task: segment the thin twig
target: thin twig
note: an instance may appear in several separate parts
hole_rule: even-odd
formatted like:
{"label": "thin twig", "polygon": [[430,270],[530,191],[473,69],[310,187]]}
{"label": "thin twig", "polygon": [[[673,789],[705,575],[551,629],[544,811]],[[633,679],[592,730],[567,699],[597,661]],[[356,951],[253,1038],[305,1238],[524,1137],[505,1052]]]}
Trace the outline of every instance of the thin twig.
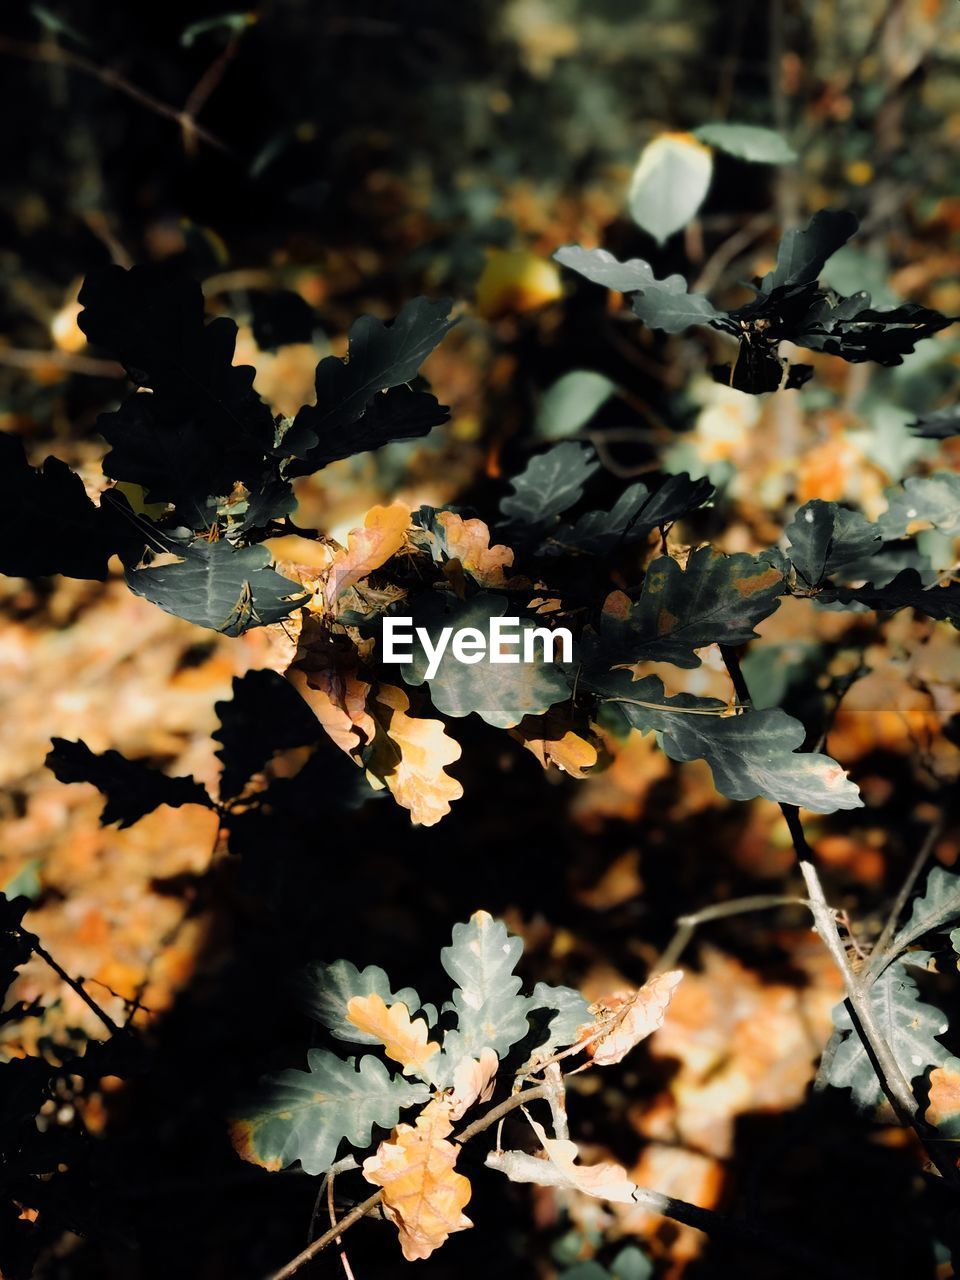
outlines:
{"label": "thin twig", "polygon": [[84,1002],[107,1028],[113,1034],[120,1034],[122,1029],[97,1003],[85,990],[80,981],[71,977],[39,942],[35,940],[32,944],[32,951],[50,967]]}
{"label": "thin twig", "polygon": [[651,972],[650,977],[675,967],[685,949],[692,939],[699,925],[726,917],[785,906],[809,906],[807,900],[796,896],[776,895],[755,895],[711,905],[695,913],[677,918],[676,931]]}
{"label": "thin twig", "polygon": [[[334,1177],[331,1173],[327,1180],[327,1200],[329,1216],[332,1228],[337,1229],[339,1225],[336,1218],[334,1195]],[[341,1236],[337,1234],[335,1241],[342,1266],[347,1280],[355,1280],[351,1267],[344,1248]]]}
{"label": "thin twig", "polygon": [[943,832],[946,816],[942,810],[937,818],[929,828],[920,848],[891,908],[882,931],[874,944],[873,956],[882,956],[894,935],[900,918],[914,887],[936,844]]}
{"label": "thin twig", "polygon": [[127,377],[125,371],[119,363],[110,360],[94,358],[57,350],[27,349],[19,349],[0,346],[0,364],[16,368],[31,369],[44,369],[57,368],[69,373],[83,374],[96,377],[122,379]]}
{"label": "thin twig", "polygon": [[155,114],[175,122],[185,134],[189,134],[222,152],[229,153],[229,148],[216,136],[197,123],[187,110],[176,108],[138,87],[110,68],[101,67],[84,56],[54,44],[31,44],[0,35],[0,52],[23,59],[68,67],[88,75],[127,96]]}
{"label": "thin twig", "polygon": [[[955,1187],[960,1186],[960,1172],[953,1160],[932,1141],[922,1118],[916,1097],[880,1027],[868,990],[863,987],[852,969],[847,952],[837,928],[836,913],[828,906],[813,858],[813,852],[804,833],[797,806],[781,802],[780,807],[789,830],[807,890],[816,929],[842,977],[846,993],[846,1006],[862,1044],[875,1069],[881,1087],[901,1123],[914,1129],[929,1158],[945,1180]],[[721,646],[721,654],[739,696],[750,693],[735,652],[727,646]]]}
{"label": "thin twig", "polygon": [[[340,1222],[310,1244],[299,1254],[282,1268],[270,1276],[269,1280],[287,1280],[298,1272],[305,1264],[335,1241],[348,1229],[378,1207],[383,1197],[382,1189],[350,1211]],[[548,1097],[551,1086],[543,1084],[511,1096],[491,1109],[454,1137],[454,1141],[462,1144],[499,1121],[504,1115],[528,1102]]]}

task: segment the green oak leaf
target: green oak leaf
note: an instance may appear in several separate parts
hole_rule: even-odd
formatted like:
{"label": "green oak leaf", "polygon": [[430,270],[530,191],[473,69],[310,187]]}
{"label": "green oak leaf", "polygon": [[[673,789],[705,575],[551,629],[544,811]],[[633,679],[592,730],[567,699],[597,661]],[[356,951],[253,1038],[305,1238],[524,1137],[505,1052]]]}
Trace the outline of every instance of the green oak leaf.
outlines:
{"label": "green oak leaf", "polygon": [[818,602],[857,609],[867,608],[877,612],[896,611],[902,608],[912,608],[937,620],[948,620],[955,626],[960,626],[960,584],[953,582],[944,584],[928,583],[916,568],[905,568],[882,587],[873,586],[828,588],[818,598]]}
{"label": "green oak leaf", "polygon": [[441,965],[456,984],[451,1005],[457,1016],[456,1031],[447,1033],[444,1042],[444,1055],[477,1057],[484,1047],[492,1048],[502,1060],[513,1045],[524,1037],[528,1029],[527,1016],[528,1000],[520,995],[521,980],[513,971],[523,952],[523,939],[509,935],[505,925],[483,911],[477,911],[468,922],[454,925],[451,945],[441,950]]}
{"label": "green oak leaf", "polygon": [[559,440],[580,430],[616,392],[617,385],[603,374],[591,370],[575,369],[563,375],[541,395],[535,422],[535,433],[544,440]]}
{"label": "green oak leaf", "polygon": [[690,136],[666,133],[654,138],[643,150],[631,179],[628,195],[628,205],[634,221],[661,244],[695,217],[709,189],[713,170],[712,156],[709,150]]}
{"label": "green oak leaf", "polygon": [[790,558],[798,575],[809,588],[817,588],[825,577],[846,565],[879,549],[882,543],[881,531],[860,513],[842,507],[835,503],[814,499],[801,507],[786,530]]}
{"label": "green oak leaf", "polygon": [[957,532],[960,528],[960,473],[941,471],[925,477],[911,477],[900,486],[887,490],[888,508],[879,518],[878,525],[885,539],[905,537],[908,527],[921,521],[945,532]]}
{"label": "green oak leaf", "polygon": [[562,523],[550,533],[538,550],[539,555],[584,554],[603,555],[647,536],[651,530],[671,523],[702,506],[713,493],[713,487],[707,479],[692,480],[685,472],[668,477],[653,493],[640,481],[626,488],[610,511],[588,511],[581,515],[574,524]]}
{"label": "green oak leaf", "polygon": [[787,164],[797,160],[797,154],[779,132],[757,125],[729,122],[713,122],[695,129],[694,136],[700,141],[729,155],[755,163],[774,164]]}
{"label": "green oak leaf", "polygon": [[563,986],[554,986],[540,981],[535,987],[529,999],[529,1017],[546,1023],[546,1038],[536,1046],[535,1052],[541,1058],[576,1042],[578,1029],[592,1021],[588,1002],[579,991]]}
{"label": "green oak leaf", "polygon": [[84,782],[93,784],[107,799],[100,817],[101,827],[115,822],[121,828],[130,826],[160,806],[180,807],[186,804],[196,804],[209,808],[213,808],[213,801],[201,783],[189,776],[170,776],[141,761],[128,759],[115,749],[96,754],[81,740],[73,742],[54,736],[45,764],[62,783]]}
{"label": "green oak leaf", "polygon": [[760,292],[768,295],[773,289],[809,284],[817,280],[827,260],[854,235],[859,225],[857,218],[851,212],[826,209],[815,213],[806,226],[788,231],[780,242],[775,268],[761,279]]}
{"label": "green oak leaf", "polygon": [[[455,718],[477,713],[486,723],[502,728],[514,727],[527,715],[539,715],[557,703],[569,699],[574,670],[558,660],[549,664],[542,660],[542,645],[537,641],[535,662],[493,663],[486,654],[480,662],[471,665],[457,660],[449,645],[434,676],[429,680],[430,696],[436,709]],[[442,629],[449,626],[455,631],[471,627],[488,637],[490,618],[512,616],[515,605],[505,596],[491,592],[482,592],[464,602],[443,592],[422,599],[411,607],[415,627],[425,627],[435,644]],[[399,668],[405,683],[417,687],[427,680],[428,656],[417,638],[413,638],[413,661]],[[532,632],[539,625],[529,618],[520,617],[518,630],[521,634]],[[514,645],[509,652],[520,658],[519,646]]]}
{"label": "green oak leaf", "polygon": [[598,249],[589,250],[572,245],[563,247],[553,255],[557,261],[594,282],[616,291],[634,295],[631,302],[635,314],[652,328],[671,333],[678,333],[694,325],[705,325],[724,318],[726,314],[717,310],[705,295],[688,292],[686,281],[678,274],[657,281],[649,264],[641,259],[632,259],[622,263],[606,250]]}
{"label": "green oak leaf", "polygon": [[393,993],[387,973],[379,967],[372,965],[360,970],[349,961],[341,959],[333,963],[314,962],[305,970],[297,984],[304,1010],[329,1030],[335,1038],[357,1044],[378,1044],[383,1043],[370,1033],[362,1031],[346,1018],[346,1005],[350,999],[356,996],[379,995],[388,1006],[398,1003],[404,1003],[411,1015],[420,1010],[420,997],[413,988],[405,988]]}
{"label": "green oak leaf", "polygon": [[298,1162],[307,1174],[318,1175],[327,1172],[336,1160],[338,1146],[344,1139],[360,1151],[369,1147],[374,1126],[392,1130],[404,1108],[425,1103],[430,1095],[427,1086],[390,1075],[383,1063],[372,1055],[344,1061],[323,1049],[309,1050],[307,1071],[288,1069],[262,1081],[258,1098],[235,1119],[231,1127],[234,1144],[243,1158],[276,1171]]}
{"label": "green oak leaf", "polygon": [[124,576],[130,589],[166,611],[193,623],[234,637],[251,628],[279,621],[307,598],[297,584],[276,573],[270,566],[271,555],[263,545],[234,550],[228,541],[211,542],[201,541],[177,549],[179,561],[154,567],[127,569]]}
{"label": "green oak leaf", "polygon": [[786,586],[782,571],[769,554],[756,557],[743,553],[726,556],[706,546],[691,553],[684,568],[670,556],[659,556],[649,564],[639,601],[619,608],[605,610],[601,618],[602,651],[614,662],[665,661],[688,668],[701,665],[695,650],[714,643],[737,645],[754,638],[756,624],[776,610]]}
{"label": "green oak leaf", "polygon": [[674,761],[705,759],[710,766],[718,792],[733,800],[743,801],[761,796],[774,801],[801,806],[816,812],[828,813],[862,806],[859,792],[834,759],[820,753],[798,751],[806,737],[802,724],[778,708],[746,711],[738,715],[725,715],[726,707],[720,700],[684,694],[666,698],[661,680],[653,676],[634,682],[627,671],[617,671],[603,677],[588,676],[584,680],[622,722],[643,732],[656,731],[663,750]]}
{"label": "green oak leaf", "polygon": [[[908,1081],[922,1075],[929,1067],[949,1065],[953,1057],[937,1038],[948,1030],[947,1019],[941,1010],[923,1001],[911,969],[923,967],[930,959],[929,952],[912,952],[891,963],[870,987],[869,996],[881,1033]],[[850,1088],[854,1103],[861,1109],[874,1109],[884,1097],[876,1072],[843,1002],[834,1009],[834,1024],[841,1037],[823,1075],[825,1082],[836,1088]]]}
{"label": "green oak leaf", "polygon": [[600,466],[590,446],[566,440],[546,452],[532,457],[524,471],[511,480],[513,491],[501,500],[500,509],[509,522],[531,525],[541,525],[560,515],[574,505],[581,497],[585,483]]}
{"label": "green oak leaf", "polygon": [[318,363],[316,374],[317,404],[301,408],[281,439],[278,452],[308,465],[288,467],[288,475],[306,474],[339,459],[380,447],[390,441],[420,436],[449,415],[432,397],[406,387],[417,375],[421,364],[456,322],[449,319],[451,300],[431,301],[422,297],[409,301],[390,324],[368,315],[356,320],[349,331],[347,360],[330,355]]}

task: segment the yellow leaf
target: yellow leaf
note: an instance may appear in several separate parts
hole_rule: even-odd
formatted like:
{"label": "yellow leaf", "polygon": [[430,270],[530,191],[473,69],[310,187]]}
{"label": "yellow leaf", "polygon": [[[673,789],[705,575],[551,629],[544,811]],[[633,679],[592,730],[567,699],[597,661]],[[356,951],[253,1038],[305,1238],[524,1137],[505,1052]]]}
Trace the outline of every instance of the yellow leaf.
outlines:
{"label": "yellow leaf", "polygon": [[490,320],[510,314],[516,314],[536,309],[562,296],[560,273],[554,263],[524,250],[509,251],[490,249],[487,253],[487,260],[476,287],[476,310],[484,318]]}
{"label": "yellow leaf", "polygon": [[299,567],[315,572],[326,570],[331,564],[334,558],[334,553],[329,543],[316,539],[310,539],[298,534],[288,534],[267,539],[262,544],[268,549],[274,561],[295,571]]}
{"label": "yellow leaf", "polygon": [[146,500],[146,491],[143,485],[132,482],[119,481],[113,486],[116,491],[124,495],[135,513],[143,515],[152,520],[158,520],[166,511],[168,506],[167,502],[157,502],[151,503]]}
{"label": "yellow leaf", "polygon": [[526,716],[510,734],[535,756],[544,768],[552,764],[576,778],[584,778],[587,771],[597,763],[598,755],[596,747],[578,733],[559,715],[548,713],[541,716]]}
{"label": "yellow leaf", "polygon": [[376,1037],[382,1044],[388,1057],[400,1063],[403,1074],[417,1073],[430,1058],[440,1051],[440,1044],[428,1040],[428,1031],[425,1021],[411,1019],[407,1006],[401,1002],[388,1007],[380,995],[354,996],[346,1003],[347,1020],[359,1029]]}
{"label": "yellow leaf", "polygon": [[438,514],[437,521],[443,529],[447,552],[451,558],[459,560],[463,568],[480,586],[503,586],[506,582],[504,569],[513,565],[514,551],[501,543],[490,547],[490,532],[486,524],[480,519],[464,519],[453,512],[443,511]]}
{"label": "yellow leaf", "polygon": [[618,992],[602,999],[590,1008],[596,1016],[595,1022],[580,1029],[578,1037],[579,1042],[595,1036],[586,1048],[595,1065],[610,1065],[621,1061],[632,1048],[662,1025],[665,1013],[675,990],[683,977],[683,971],[676,970],[657,975],[637,991]]}
{"label": "yellow leaf", "polygon": [[408,508],[399,501],[388,507],[376,505],[367,512],[362,529],[354,530],[348,535],[348,547],[336,553],[327,575],[324,590],[324,603],[328,609],[332,609],[340,595],[351,586],[358,583],[389,560],[403,545],[410,520]]}
{"label": "yellow leaf", "polygon": [[410,811],[413,822],[426,826],[434,825],[450,811],[450,803],[463,795],[461,784],[444,772],[444,766],[452,763],[462,755],[460,745],[447,735],[442,721],[408,716],[409,700],[401,689],[382,683],[377,689],[368,707],[381,730],[375,741],[373,753],[366,761],[368,772],[387,786],[398,803]]}
{"label": "yellow leaf", "polygon": [[473,1223],[461,1212],[471,1197],[470,1182],[454,1170],[459,1148],[445,1140],[452,1130],[449,1105],[442,1099],[435,1099],[426,1105],[413,1125],[399,1124],[390,1140],[381,1143],[375,1155],[363,1161],[363,1174],[368,1181],[383,1188],[383,1209],[385,1216],[397,1226],[403,1255],[408,1260],[425,1259],[454,1232],[471,1227]]}

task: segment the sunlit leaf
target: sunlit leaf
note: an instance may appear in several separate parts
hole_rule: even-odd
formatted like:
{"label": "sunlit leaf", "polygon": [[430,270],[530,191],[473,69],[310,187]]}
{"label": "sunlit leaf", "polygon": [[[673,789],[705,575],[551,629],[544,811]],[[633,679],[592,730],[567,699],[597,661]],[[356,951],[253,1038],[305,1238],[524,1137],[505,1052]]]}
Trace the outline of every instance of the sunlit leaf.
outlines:
{"label": "sunlit leaf", "polygon": [[645,147],[631,178],[628,199],[629,210],[635,222],[662,244],[671,235],[685,226],[697,213],[709,189],[713,168],[710,151],[691,134],[669,133],[657,137]]}
{"label": "sunlit leaf", "polygon": [[289,1069],[262,1080],[257,1098],[232,1122],[231,1135],[235,1148],[244,1159],[277,1171],[298,1161],[306,1173],[316,1175],[326,1172],[335,1161],[340,1143],[345,1140],[361,1151],[370,1145],[373,1127],[393,1128],[403,1108],[425,1102],[430,1093],[425,1085],[406,1081],[400,1076],[391,1077],[383,1063],[372,1055],[344,1061],[323,1049],[309,1050],[307,1071]]}

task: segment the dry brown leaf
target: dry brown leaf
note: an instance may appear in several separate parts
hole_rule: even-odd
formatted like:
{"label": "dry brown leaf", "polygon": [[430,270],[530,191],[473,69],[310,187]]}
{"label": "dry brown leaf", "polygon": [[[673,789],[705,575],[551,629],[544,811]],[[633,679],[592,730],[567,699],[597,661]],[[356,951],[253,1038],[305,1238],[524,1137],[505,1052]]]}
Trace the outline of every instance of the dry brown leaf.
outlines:
{"label": "dry brown leaf", "polygon": [[428,1028],[423,1020],[411,1019],[407,1006],[402,1001],[388,1007],[380,995],[373,993],[366,996],[354,996],[347,1002],[346,1011],[347,1020],[359,1029],[377,1038],[383,1046],[388,1057],[400,1063],[403,1074],[416,1074],[430,1058],[440,1051],[440,1044],[428,1040]]}
{"label": "dry brown leaf", "polygon": [[415,1125],[398,1124],[390,1140],[381,1143],[376,1153],[363,1162],[363,1173],[366,1180],[383,1189],[382,1205],[385,1216],[397,1226],[403,1255],[409,1261],[426,1258],[446,1241],[449,1235],[474,1225],[462,1212],[471,1195],[469,1179],[454,1171],[460,1148],[445,1140],[452,1131],[451,1111],[446,1099],[433,1099],[418,1115]]}
{"label": "dry brown leaf", "polygon": [[490,545],[490,530],[480,518],[464,519],[453,512],[443,511],[437,514],[437,522],[443,529],[447,552],[451,559],[459,560],[465,572],[481,586],[503,586],[506,581],[504,570],[513,565],[514,553],[512,549],[502,544]]}
{"label": "dry brown leaf", "polygon": [[937,1067],[932,1070],[930,1075],[929,1104],[925,1116],[926,1121],[933,1126],[951,1125],[951,1129],[960,1122],[960,1072],[946,1067]]}
{"label": "dry brown leaf", "polygon": [[578,1039],[583,1040],[596,1035],[586,1049],[596,1066],[611,1065],[621,1061],[632,1048],[662,1026],[666,1010],[676,989],[684,975],[681,970],[673,970],[656,976],[637,991],[617,992],[603,998],[592,1006],[591,1010],[596,1016],[595,1022],[580,1028]]}
{"label": "dry brown leaf", "polygon": [[613,1162],[604,1162],[588,1167],[577,1163],[580,1153],[575,1142],[549,1138],[541,1125],[528,1117],[546,1155],[546,1159],[518,1151],[493,1151],[486,1157],[486,1166],[500,1170],[513,1182],[557,1186],[565,1189],[576,1190],[596,1198],[631,1204],[636,1202],[638,1186],[629,1179],[625,1168]]}
{"label": "dry brown leaf", "polygon": [[476,1101],[486,1102],[493,1093],[494,1081],[499,1064],[498,1056],[492,1048],[484,1047],[480,1053],[479,1059],[465,1058],[457,1066],[454,1071],[452,1092],[448,1098],[451,1108],[451,1119],[457,1122]]}
{"label": "dry brown leaf", "polygon": [[586,777],[587,771],[597,763],[598,755],[596,747],[578,733],[560,716],[548,713],[541,716],[526,716],[516,728],[509,731],[511,736],[531,752],[542,766],[554,765],[571,776],[580,779]]}
{"label": "dry brown leaf", "polygon": [[356,758],[360,749],[373,740],[377,724],[366,708],[366,701],[372,686],[358,675],[356,669],[356,652],[352,646],[341,649],[332,641],[326,628],[316,615],[307,615],[304,620],[294,661],[284,674],[311,708],[327,734],[341,750]]}
{"label": "dry brown leaf", "polygon": [[368,511],[361,529],[353,530],[348,536],[348,546],[336,553],[326,577],[323,598],[327,609],[332,609],[340,595],[351,586],[357,584],[382,565],[401,549],[410,520],[409,511],[403,503],[396,502],[388,506],[375,506]]}
{"label": "dry brown leaf", "polygon": [[460,758],[460,745],[448,736],[442,721],[408,716],[409,700],[401,689],[382,683],[374,693],[370,709],[381,730],[374,744],[374,750],[367,762],[368,775],[373,785],[386,785],[399,805],[409,810],[413,822],[426,826],[434,825],[449,812],[451,802],[463,796],[462,786],[444,771],[444,767]]}

